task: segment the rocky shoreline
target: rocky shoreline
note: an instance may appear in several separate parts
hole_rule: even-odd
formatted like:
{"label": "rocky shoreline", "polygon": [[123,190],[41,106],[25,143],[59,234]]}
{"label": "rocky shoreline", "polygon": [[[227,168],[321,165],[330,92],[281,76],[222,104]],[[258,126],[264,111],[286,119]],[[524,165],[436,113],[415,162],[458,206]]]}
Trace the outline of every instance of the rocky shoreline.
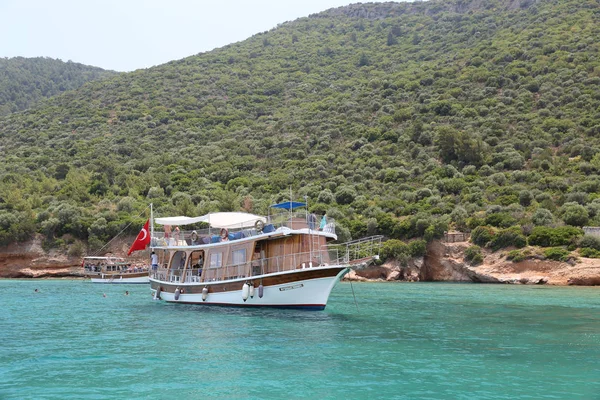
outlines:
{"label": "rocky shoreline", "polygon": [[[549,260],[531,259],[515,262],[506,260],[505,252],[486,253],[483,264],[472,266],[464,261],[464,250],[470,246],[469,242],[448,243],[441,241],[433,241],[428,245],[425,257],[413,259],[406,265],[401,265],[397,262],[391,261],[384,264],[359,267],[351,271],[344,279],[351,281],[404,281],[408,282],[433,281],[514,284],[582,285],[587,286],[600,285],[600,259],[581,258],[574,264]],[[67,255],[57,251],[45,252],[41,246],[42,236],[38,235],[32,242],[11,245],[0,250],[0,278],[82,278],[81,257]],[[112,250],[116,255],[126,251],[128,241],[116,244]],[[134,261],[143,262],[143,254]]]}
{"label": "rocky shoreline", "polygon": [[434,241],[428,244],[426,257],[411,260],[406,266],[393,261],[379,266],[373,265],[362,267],[350,272],[345,279],[355,281],[433,281],[514,284],[543,284],[563,286],[570,285],[593,286],[600,285],[600,259],[581,258],[573,264],[551,260],[531,259],[515,262],[505,259],[508,251],[485,254],[484,261],[480,265],[474,266],[469,265],[464,259],[464,250],[472,244],[468,242],[446,243],[442,241]]}

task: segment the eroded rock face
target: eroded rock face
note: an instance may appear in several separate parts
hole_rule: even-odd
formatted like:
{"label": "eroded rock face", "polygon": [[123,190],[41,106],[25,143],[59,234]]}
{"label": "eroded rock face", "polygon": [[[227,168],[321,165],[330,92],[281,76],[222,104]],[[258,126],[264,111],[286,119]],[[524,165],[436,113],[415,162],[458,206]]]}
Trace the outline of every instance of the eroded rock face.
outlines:
{"label": "eroded rock face", "polygon": [[41,235],[37,235],[31,242],[12,244],[11,245],[0,249],[0,278],[32,278],[55,277],[71,277],[80,275],[81,258],[77,257],[69,257],[65,255],[57,253],[47,253],[42,249],[41,244],[42,239]]}
{"label": "eroded rock face", "polygon": [[420,276],[423,265],[423,258],[415,258],[406,265],[402,265],[394,260],[379,266],[371,265],[358,268],[350,272],[345,278],[346,280],[366,281],[370,280],[393,281],[417,281],[421,280]]}
{"label": "eroded rock face", "polygon": [[600,286],[600,276],[595,276],[597,277],[576,277],[570,278],[567,280],[567,284],[570,285],[592,286]]}
{"label": "eroded rock face", "polygon": [[[5,247],[0,247],[0,278],[49,278],[72,277],[82,277],[83,272],[81,266],[82,258],[78,256],[71,256],[54,250],[49,252],[45,252],[42,247],[43,236],[38,234],[32,240],[25,243],[14,243]],[[125,238],[120,242],[115,242],[114,247],[109,250],[123,253],[123,246],[127,250],[126,244],[131,242],[132,238]]]}
{"label": "eroded rock face", "polygon": [[468,242],[454,243],[449,247],[438,241],[434,241],[428,245],[426,255],[424,259],[424,267],[422,270],[421,279],[425,281],[440,281],[469,282],[474,281],[472,277],[472,272],[465,266],[462,255],[468,246]]}

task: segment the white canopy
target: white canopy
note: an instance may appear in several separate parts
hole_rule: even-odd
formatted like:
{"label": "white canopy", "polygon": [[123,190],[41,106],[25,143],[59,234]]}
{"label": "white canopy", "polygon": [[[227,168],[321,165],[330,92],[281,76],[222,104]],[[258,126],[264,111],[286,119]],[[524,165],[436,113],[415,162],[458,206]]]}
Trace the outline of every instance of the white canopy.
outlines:
{"label": "white canopy", "polygon": [[161,225],[186,225],[201,222],[205,222],[214,228],[244,228],[253,227],[257,220],[259,220],[266,224],[266,218],[264,217],[248,213],[238,212],[220,212],[216,213],[211,213],[198,217],[189,217],[183,216],[159,218],[155,218],[154,223]]}

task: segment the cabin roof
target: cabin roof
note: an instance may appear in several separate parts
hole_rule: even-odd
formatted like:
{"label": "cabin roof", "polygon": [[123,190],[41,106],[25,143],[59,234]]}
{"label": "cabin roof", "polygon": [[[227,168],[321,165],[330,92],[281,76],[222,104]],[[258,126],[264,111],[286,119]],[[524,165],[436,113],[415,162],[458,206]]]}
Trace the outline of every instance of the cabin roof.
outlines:
{"label": "cabin roof", "polygon": [[196,217],[179,216],[173,217],[157,218],[153,219],[155,223],[161,225],[187,225],[202,222],[208,223],[212,228],[244,228],[253,227],[258,220],[259,220],[266,224],[266,218],[264,217],[248,213],[238,212],[219,212],[215,213],[210,213],[202,216]]}
{"label": "cabin roof", "polygon": [[288,202],[284,202],[269,206],[272,208],[284,209],[288,210],[302,207],[306,207],[306,203],[299,202],[287,201]]}

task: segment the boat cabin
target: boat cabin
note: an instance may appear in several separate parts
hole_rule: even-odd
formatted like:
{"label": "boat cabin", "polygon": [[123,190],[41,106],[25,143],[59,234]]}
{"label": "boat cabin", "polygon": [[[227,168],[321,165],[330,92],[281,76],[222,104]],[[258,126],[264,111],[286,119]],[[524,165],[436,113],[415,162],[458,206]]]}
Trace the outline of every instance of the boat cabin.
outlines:
{"label": "boat cabin", "polygon": [[[284,215],[271,215],[264,217],[246,213],[216,213],[194,218],[182,217],[156,218],[155,222],[166,227],[162,232],[156,231],[152,234],[152,247],[159,257],[160,268],[154,272],[157,279],[172,282],[210,282],[243,279],[263,275],[327,265],[338,258],[338,253],[327,246],[327,242],[336,240],[334,220],[330,219],[325,222],[313,214],[292,212],[294,208],[304,203],[283,203]],[[183,230],[178,227],[201,223],[209,225],[204,229]]]}

